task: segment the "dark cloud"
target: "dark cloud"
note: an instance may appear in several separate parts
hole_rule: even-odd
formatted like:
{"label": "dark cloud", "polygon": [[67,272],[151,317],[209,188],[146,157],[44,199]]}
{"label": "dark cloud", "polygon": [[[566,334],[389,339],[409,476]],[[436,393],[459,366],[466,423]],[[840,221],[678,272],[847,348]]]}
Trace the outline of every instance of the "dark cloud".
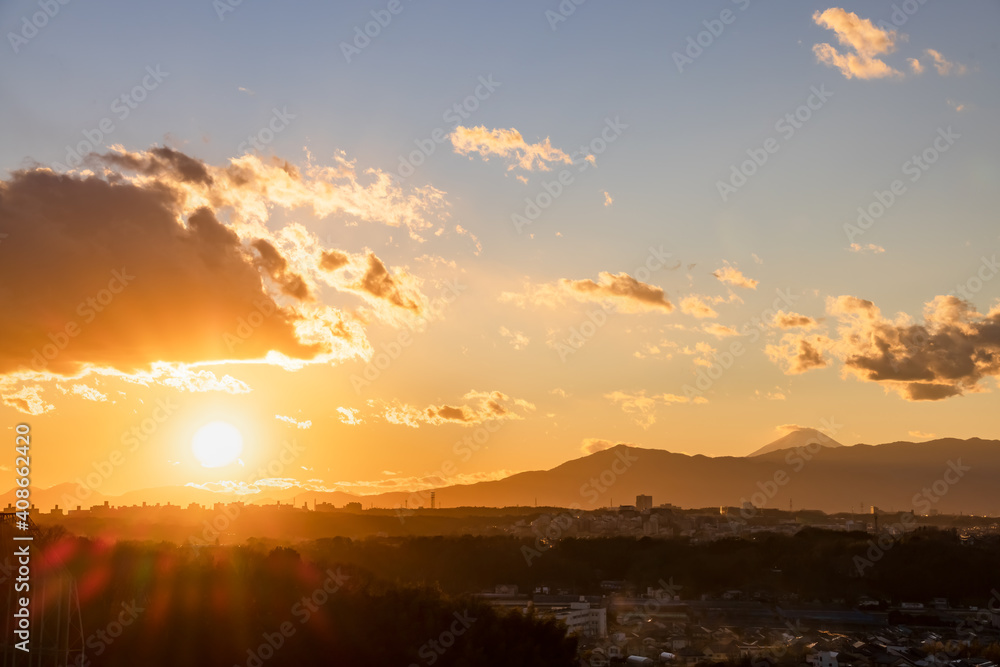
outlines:
{"label": "dark cloud", "polygon": [[430,420],[434,420],[436,417],[444,420],[451,421],[468,422],[469,418],[462,407],[444,406],[437,408],[433,407],[427,408],[427,415]]}
{"label": "dark cloud", "polygon": [[258,263],[274,281],[280,285],[283,293],[301,300],[307,300],[313,298],[303,278],[299,275],[288,270],[288,262],[270,242],[262,239],[257,239],[250,244],[259,254]]}
{"label": "dark cloud", "polygon": [[843,317],[842,337],[845,348],[844,365],[857,377],[863,380],[889,384],[908,400],[939,400],[970,391],[980,391],[982,378],[1000,375],[1000,307],[983,316],[971,304],[955,296],[939,296],[925,306],[924,324],[898,323],[882,318],[878,309],[871,302],[841,298],[833,306],[835,311]]}
{"label": "dark cloud", "polygon": [[324,251],[321,255],[320,264],[320,268],[326,271],[334,271],[348,264],[350,259],[346,253],[334,250]]}
{"label": "dark cloud", "polygon": [[813,318],[793,312],[787,313],[779,310],[774,319],[774,324],[781,329],[786,329],[797,328],[810,329],[816,327],[818,322]]}
{"label": "dark cloud", "polygon": [[764,350],[771,360],[783,365],[786,374],[799,374],[807,371],[826,367],[830,363],[823,357],[823,349],[829,345],[829,340],[822,337],[813,337],[811,340],[805,336],[786,334],[779,345],[767,345]]}
{"label": "dark cloud", "polygon": [[195,183],[211,186],[214,181],[203,163],[184,154],[166,147],[154,147],[143,153],[110,153],[99,156],[95,155],[88,158],[88,162],[117,167],[149,176],[172,175],[182,182]]}
{"label": "dark cloud", "polygon": [[391,275],[382,262],[374,253],[369,253],[367,260],[367,268],[361,279],[351,287],[367,293],[378,298],[383,299],[395,306],[417,313],[421,311],[420,304],[407,294],[400,282]]}
{"label": "dark cloud", "polygon": [[[260,358],[273,349],[293,358],[308,359],[319,353],[318,346],[301,343],[294,330],[295,314],[278,306],[265,290],[260,274],[234,232],[218,221],[213,211],[203,208],[191,214],[184,225],[178,222],[176,194],[154,182],[146,186],[92,176],[69,176],[40,169],[17,172],[0,184],[0,232],[8,234],[0,251],[0,301],[7,316],[0,320],[0,375],[30,366],[62,374],[74,373],[87,366],[108,367],[130,372],[156,361],[179,362]],[[208,176],[192,159],[168,149],[153,149],[146,164],[132,166],[152,172],[162,168],[178,171],[182,178],[204,179]],[[237,328],[253,313],[267,313],[258,324],[241,337]]]}
{"label": "dark cloud", "polygon": [[786,373],[799,373],[828,365],[822,354],[828,352],[840,358],[847,373],[863,381],[877,383],[912,401],[928,401],[941,400],[971,392],[989,391],[982,383],[985,378],[1000,376],[1000,305],[984,315],[977,312],[972,304],[956,296],[938,296],[924,306],[924,323],[915,323],[903,314],[892,321],[883,317],[880,310],[873,302],[851,296],[842,296],[828,301],[828,312],[838,319],[836,337],[785,335],[781,345],[767,345],[767,353],[773,360],[786,364]]}
{"label": "dark cloud", "polygon": [[634,308],[645,310],[661,309],[669,312],[674,308],[666,297],[663,289],[656,286],[644,283],[625,273],[613,274],[602,271],[597,282],[589,279],[572,281],[565,279],[559,282],[567,289],[599,300],[605,298],[620,299],[629,304]]}

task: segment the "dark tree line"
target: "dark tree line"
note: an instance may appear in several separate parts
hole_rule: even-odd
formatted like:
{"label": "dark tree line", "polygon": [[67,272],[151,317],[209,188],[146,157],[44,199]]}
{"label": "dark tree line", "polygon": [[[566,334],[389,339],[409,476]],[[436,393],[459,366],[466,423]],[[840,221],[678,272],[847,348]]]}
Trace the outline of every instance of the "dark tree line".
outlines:
{"label": "dark tree line", "polygon": [[763,534],[753,539],[728,539],[699,543],[678,539],[627,538],[563,539],[539,551],[535,540],[504,537],[436,537],[353,541],[341,537],[314,541],[300,547],[313,559],[356,564],[389,581],[435,585],[450,593],[490,590],[497,584],[516,584],[525,592],[540,586],[559,587],[579,593],[600,593],[603,580],[623,580],[640,592],[673,580],[685,598],[733,590],[770,595],[794,594],[806,599],[851,601],[866,596],[895,601],[921,601],[943,596],[956,603],[984,605],[995,587],[1000,591],[1000,543],[996,539],[964,544],[953,531],[922,528],[891,539],[858,532],[848,533],[805,528],[794,536]]}
{"label": "dark tree line", "polygon": [[[558,623],[516,613],[499,611],[471,598],[446,595],[435,587],[386,583],[358,565],[304,559],[294,548],[176,546],[169,543],[107,543],[64,537],[49,541],[37,558],[33,584],[46,580],[48,593],[57,590],[57,581],[76,580],[86,640],[86,658],[70,665],[108,667],[144,665],[228,666],[395,665],[573,665],[577,644]],[[44,614],[52,637],[56,610],[37,594],[34,605],[36,634]],[[7,581],[0,593],[6,599]],[[32,648],[44,649],[37,640]]]}

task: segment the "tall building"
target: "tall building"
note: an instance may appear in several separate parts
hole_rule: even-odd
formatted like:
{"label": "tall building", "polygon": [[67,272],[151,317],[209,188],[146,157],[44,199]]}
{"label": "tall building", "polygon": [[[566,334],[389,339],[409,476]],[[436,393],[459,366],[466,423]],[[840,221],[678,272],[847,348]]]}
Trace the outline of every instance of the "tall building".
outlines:
{"label": "tall building", "polygon": [[637,510],[641,512],[642,511],[650,510],[653,507],[652,496],[646,495],[637,495],[635,505]]}
{"label": "tall building", "polygon": [[436,492],[432,491],[431,490],[430,499],[430,505],[431,509],[435,509],[436,507]]}

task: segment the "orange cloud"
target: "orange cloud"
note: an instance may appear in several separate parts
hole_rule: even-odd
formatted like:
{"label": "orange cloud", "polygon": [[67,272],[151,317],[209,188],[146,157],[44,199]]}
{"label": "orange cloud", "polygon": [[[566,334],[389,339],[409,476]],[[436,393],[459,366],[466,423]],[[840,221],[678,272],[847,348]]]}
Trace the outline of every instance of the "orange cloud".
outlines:
{"label": "orange cloud", "polygon": [[828,43],[821,43],[813,45],[813,51],[818,61],[828,66],[835,67],[847,78],[872,79],[903,76],[900,72],[894,69],[877,57],[894,51],[899,37],[895,30],[885,30],[878,28],[868,19],[861,19],[858,15],[840,8],[833,7],[813,14],[813,20],[818,25],[834,31],[840,45],[854,52],[842,53]]}
{"label": "orange cloud", "polygon": [[621,444],[628,446],[636,446],[631,443],[616,442],[597,438],[587,438],[582,441],[580,450],[585,454],[592,454],[597,452],[606,450]]}
{"label": "orange cloud", "polygon": [[783,311],[778,311],[773,318],[773,324],[782,329],[800,328],[805,329],[812,329],[818,326],[818,322],[814,319],[810,317],[793,312],[787,313]]}
{"label": "orange cloud", "polygon": [[722,282],[729,285],[755,290],[760,281],[746,277],[739,269],[729,265],[727,261],[725,265],[711,274]]}
{"label": "orange cloud", "polygon": [[561,279],[555,283],[533,286],[529,284],[523,294],[507,292],[501,294],[500,301],[513,303],[521,307],[531,304],[551,307],[562,304],[569,300],[575,300],[581,302],[593,302],[611,305],[624,312],[645,312],[656,311],[671,312],[674,306],[667,298],[663,289],[637,280],[626,273],[613,274],[601,271],[597,281],[586,279],[577,280]]}
{"label": "orange cloud", "polygon": [[716,323],[712,323],[702,327],[705,332],[718,338],[737,336],[741,335],[740,332],[733,328],[728,326]]}
{"label": "orange cloud", "polygon": [[[432,224],[427,217],[444,206],[443,193],[426,188],[403,193],[385,173],[370,171],[367,184],[341,154],[333,167],[299,167],[246,155],[220,168],[168,148],[128,153],[119,147],[107,155],[87,155],[84,170],[61,175],[41,166],[16,172],[0,183],[0,225],[7,254],[0,268],[0,281],[11,285],[27,274],[36,278],[5,297],[5,309],[21,314],[17,322],[0,321],[0,375],[26,382],[100,374],[120,376],[129,381],[164,384],[185,391],[250,392],[243,382],[192,367],[227,362],[264,362],[291,368],[372,355],[363,324],[373,318],[394,324],[427,317],[419,280],[403,271],[392,271],[370,251],[354,254],[325,247],[301,223],[270,224],[272,209],[308,209],[319,217],[337,215],[347,225],[363,220],[407,228],[415,239]],[[340,310],[317,300],[321,284],[359,296],[366,303],[354,312]],[[44,409],[36,393],[6,392],[9,402],[26,411]]]}
{"label": "orange cloud", "polygon": [[482,126],[472,127],[457,126],[450,136],[455,153],[465,155],[477,153],[486,160],[495,155],[511,160],[508,171],[518,168],[528,171],[538,170],[550,171],[549,163],[557,163],[572,164],[572,158],[561,150],[552,146],[549,138],[534,144],[527,143],[516,129],[488,129]]}
{"label": "orange cloud", "polygon": [[30,415],[38,415],[53,410],[55,406],[46,402],[41,396],[43,389],[41,386],[35,385],[33,386],[24,386],[16,391],[5,391],[0,394],[0,399],[4,405],[11,407],[20,412]]}
{"label": "orange cloud", "polygon": [[630,393],[622,391],[616,391],[608,393],[604,397],[620,407],[624,412],[632,417],[634,422],[646,430],[655,423],[659,406],[674,404],[703,404],[709,402],[703,397],[690,397],[673,394],[663,394],[647,396],[645,390],[634,393]]}
{"label": "orange cloud", "polygon": [[771,360],[784,366],[784,372],[789,375],[800,374],[813,369],[823,368],[829,365],[828,361],[823,355],[823,351],[829,347],[829,340],[819,336],[810,337],[802,335],[788,334],[781,338],[781,343],[777,345],[769,344],[765,346],[765,352]]}
{"label": "orange cloud", "polygon": [[827,311],[838,319],[835,336],[818,335],[810,337],[787,334],[778,345],[767,345],[766,351],[771,360],[784,366],[788,374],[800,373],[829,365],[827,354],[843,361],[842,374],[867,382],[874,382],[910,401],[940,400],[970,392],[990,391],[981,383],[984,378],[1000,376],[1000,303],[985,315],[979,314],[970,303],[956,296],[938,296],[924,305],[923,324],[915,323],[905,313],[888,320],[873,302],[847,295],[828,299]]}
{"label": "orange cloud", "polygon": [[857,243],[852,243],[849,249],[853,252],[859,253],[870,252],[874,254],[881,254],[885,252],[885,248],[872,243],[866,245],[862,245]]}
{"label": "orange cloud", "polygon": [[[0,266],[0,281],[8,285],[19,281],[18,276],[32,275],[36,278],[5,297],[5,310],[22,314],[16,323],[0,320],[0,374],[31,370],[71,375],[88,366],[109,367],[128,372],[157,361],[190,362],[218,359],[256,359],[274,350],[292,358],[311,359],[322,352],[321,345],[303,342],[295,334],[296,310],[280,306],[264,288],[262,276],[236,234],[219,221],[210,209],[197,209],[180,225],[175,200],[157,188],[103,180],[96,177],[72,177],[38,169],[19,173],[0,185],[0,216],[10,236],[5,245],[12,250]],[[224,337],[236,329],[240,320],[253,313],[269,313],[240,345],[229,350]]]}
{"label": "orange cloud", "polygon": [[926,53],[933,59],[934,66],[939,75],[946,76],[953,74],[961,76],[965,74],[967,70],[966,66],[962,64],[949,61],[939,52],[933,49],[926,49]]}
{"label": "orange cloud", "polygon": [[418,408],[397,402],[390,404],[383,401],[369,400],[368,404],[379,409],[381,415],[387,422],[417,428],[422,424],[437,426],[450,423],[471,426],[493,421],[512,420],[523,420],[526,413],[535,410],[535,405],[522,399],[513,398],[499,391],[486,392],[472,391],[462,397],[467,403],[460,405],[430,405],[425,408]]}
{"label": "orange cloud", "polygon": [[713,318],[718,317],[718,313],[707,304],[697,295],[691,295],[683,298],[680,302],[680,306],[683,313],[691,315],[696,318]]}
{"label": "orange cloud", "polygon": [[838,332],[841,355],[846,373],[864,381],[879,383],[908,400],[937,400],[965,393],[987,391],[980,383],[983,378],[1000,376],[1000,305],[983,316],[969,303],[957,296],[939,296],[924,305],[924,324],[913,323],[903,314],[892,320],[884,319],[875,304],[852,297],[840,297],[829,301],[828,310],[840,317]]}

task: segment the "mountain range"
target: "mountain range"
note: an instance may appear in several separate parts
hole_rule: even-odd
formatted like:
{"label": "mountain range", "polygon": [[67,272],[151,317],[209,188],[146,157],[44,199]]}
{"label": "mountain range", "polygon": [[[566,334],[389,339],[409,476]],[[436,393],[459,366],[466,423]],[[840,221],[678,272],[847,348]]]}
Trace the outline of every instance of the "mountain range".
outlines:
{"label": "mountain range", "polygon": [[[654,505],[670,504],[684,508],[754,505],[769,508],[818,509],[826,512],[867,511],[873,505],[887,511],[913,510],[917,513],[1000,515],[1000,440],[942,438],[918,443],[901,441],[877,445],[860,444],[844,446],[800,429],[744,457],[691,455],[619,444],[546,470],[523,472],[499,480],[435,488],[437,506],[554,506],[590,509],[635,503],[637,494],[652,495]],[[417,493],[398,492],[359,496],[337,491],[318,492],[292,487],[268,490],[252,499],[257,503],[292,502],[329,502],[339,507],[351,501],[382,508],[430,506],[430,490]],[[250,499],[191,487],[162,487],[134,491],[115,497],[94,493],[81,504],[86,507],[108,501],[111,505],[211,503]],[[46,489],[33,489],[32,501],[43,511],[57,504],[66,507],[65,495],[76,492],[76,484],[62,484]],[[0,504],[13,503],[14,489],[0,496]],[[776,442],[791,446],[774,448]]]}

